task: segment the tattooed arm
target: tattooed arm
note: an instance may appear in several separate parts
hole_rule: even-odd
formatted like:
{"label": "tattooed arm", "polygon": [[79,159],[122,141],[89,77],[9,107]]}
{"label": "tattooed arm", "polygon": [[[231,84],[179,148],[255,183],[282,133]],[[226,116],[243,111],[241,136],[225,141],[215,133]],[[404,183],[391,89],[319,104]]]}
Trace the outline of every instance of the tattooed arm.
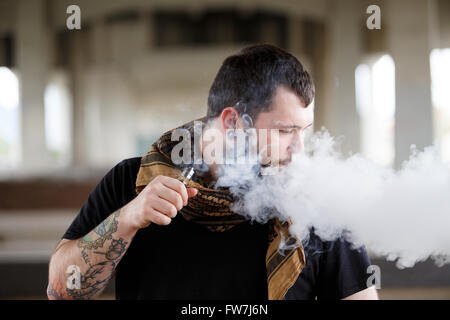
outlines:
{"label": "tattooed arm", "polygon": [[[168,225],[182,207],[186,205],[189,197],[197,195],[197,190],[193,188],[186,188],[184,184],[176,179],[164,176],[157,176],[140,192],[138,196],[121,209],[108,217],[93,230],[81,239],[73,240],[64,239],[59,243],[52,256],[49,268],[49,284],[47,290],[48,299],[91,299],[100,295],[111,278],[116,267],[132,240],[138,229],[146,227],[151,223],[162,225]],[[80,273],[80,286],[71,285],[67,288],[67,280],[71,275],[66,272],[70,266],[74,266]]]}
{"label": "tattooed arm", "polygon": [[[81,239],[73,240],[63,239],[56,249],[52,257],[49,268],[49,282],[47,290],[48,299],[91,299],[96,297],[101,294],[111,278],[116,267],[129,245],[137,230],[136,228],[130,227],[121,218],[121,210],[119,210],[109,216],[93,230]],[[80,280],[78,287],[76,282],[68,288],[67,281],[70,275],[67,271],[70,266],[76,266],[75,270],[80,270]]]}

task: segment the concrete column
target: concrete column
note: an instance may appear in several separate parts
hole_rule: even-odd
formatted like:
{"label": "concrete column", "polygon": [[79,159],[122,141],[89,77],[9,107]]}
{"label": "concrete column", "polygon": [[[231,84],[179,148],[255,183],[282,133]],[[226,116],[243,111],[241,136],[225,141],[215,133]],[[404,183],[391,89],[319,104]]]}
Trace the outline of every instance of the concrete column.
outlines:
{"label": "concrete column", "polygon": [[443,48],[449,48],[450,46],[450,1],[444,0],[439,0],[438,5],[439,17],[440,39],[440,47]]}
{"label": "concrete column", "polygon": [[3,36],[0,32],[0,67],[6,65],[5,48],[3,39],[2,36]]}
{"label": "concrete column", "polygon": [[19,0],[17,3],[17,13],[18,15],[16,32],[17,46],[17,62],[19,73],[20,88],[21,138],[21,154],[23,169],[34,171],[50,166],[50,159],[45,142],[45,125],[44,92],[47,80],[49,64],[49,31],[46,26],[45,5],[46,2],[42,0]]}
{"label": "concrete column", "polygon": [[87,166],[87,142],[84,106],[83,76],[86,63],[83,53],[85,50],[86,42],[85,40],[86,34],[82,32],[72,32],[67,35],[70,40],[70,70],[73,99],[73,130],[72,134],[73,144],[73,165],[78,166]]}
{"label": "concrete column", "polygon": [[397,169],[403,161],[409,158],[411,144],[415,144],[420,149],[433,143],[432,126],[432,111],[429,56],[435,40],[435,23],[438,17],[435,0],[398,0],[386,2],[386,12],[387,45],[395,63],[396,91],[395,144],[396,156],[395,165]]}
{"label": "concrete column", "polygon": [[323,87],[317,87],[316,90],[325,90],[327,94],[322,101],[321,107],[326,108],[326,110],[321,110],[321,124],[325,125],[332,135],[337,136],[345,136],[342,145],[342,150],[345,154],[358,152],[360,148],[360,121],[356,110],[355,87],[355,78],[354,73],[356,68],[360,61],[361,53],[361,31],[364,26],[361,22],[360,18],[362,10],[357,0],[343,0],[341,1],[329,1],[329,23],[327,27],[327,49],[325,60],[326,81]]}
{"label": "concrete column", "polygon": [[112,49],[110,39],[110,35],[105,24],[105,22],[100,19],[92,25],[90,41],[88,45],[91,49],[93,61],[94,66],[99,67],[104,67],[111,62],[111,53]]}
{"label": "concrete column", "polygon": [[104,126],[107,119],[105,119],[105,111],[107,107],[105,104],[105,97],[110,94],[107,90],[107,84],[110,80],[108,77],[108,70],[111,66],[112,55],[111,48],[110,35],[103,21],[99,21],[92,26],[89,45],[88,46],[92,49],[91,53],[93,58],[92,65],[84,67],[83,82],[83,92],[84,98],[83,102],[84,122],[84,132],[86,144],[86,156],[90,166],[98,167],[102,167],[105,156],[106,148],[104,144]]}

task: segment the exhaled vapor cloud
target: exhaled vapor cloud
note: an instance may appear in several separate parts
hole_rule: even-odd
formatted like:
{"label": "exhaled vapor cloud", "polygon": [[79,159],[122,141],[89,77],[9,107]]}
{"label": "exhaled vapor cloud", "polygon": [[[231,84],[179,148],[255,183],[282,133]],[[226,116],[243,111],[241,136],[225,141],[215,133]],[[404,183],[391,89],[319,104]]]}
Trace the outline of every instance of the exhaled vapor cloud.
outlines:
{"label": "exhaled vapor cloud", "polygon": [[[334,139],[323,130],[309,138],[305,154],[295,157],[290,165],[275,175],[269,175],[251,179],[246,169],[229,168],[224,171],[224,175],[218,182],[225,181],[233,192],[240,195],[239,212],[258,222],[265,222],[275,215],[283,220],[290,219],[294,222],[290,231],[300,239],[306,239],[310,227],[314,227],[316,233],[324,240],[332,240],[342,235],[357,247],[363,244],[377,255],[384,256],[389,260],[397,260],[397,267],[412,267],[415,263],[431,257],[439,265],[450,262],[450,168],[440,161],[437,151],[432,146],[421,152],[413,151],[410,159],[404,163],[400,170],[394,170],[377,165],[357,154],[346,158],[338,151]],[[241,184],[244,176],[245,185]],[[272,208],[277,210],[266,210]]]}

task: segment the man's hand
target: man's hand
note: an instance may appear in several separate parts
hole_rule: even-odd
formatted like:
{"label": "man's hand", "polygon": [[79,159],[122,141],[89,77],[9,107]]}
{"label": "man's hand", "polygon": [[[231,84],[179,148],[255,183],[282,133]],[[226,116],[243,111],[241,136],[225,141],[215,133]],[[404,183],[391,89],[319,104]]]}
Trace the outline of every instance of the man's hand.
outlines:
{"label": "man's hand", "polygon": [[168,225],[177,214],[177,212],[187,205],[188,199],[197,195],[198,190],[194,188],[187,188],[180,180],[165,176],[157,176],[141,191],[137,197],[122,208],[122,218],[125,223],[132,228],[137,229],[147,227],[151,222],[161,225]]}
{"label": "man's hand", "polygon": [[368,288],[355,293],[349,296],[342,299],[343,300],[378,300],[378,294],[376,289],[375,286],[372,286]]}
{"label": "man's hand", "polygon": [[[195,196],[199,191],[194,188],[186,188],[181,181],[165,176],[158,176],[142,190],[136,198],[120,209],[111,214],[102,222],[82,238],[71,240],[65,239],[59,244],[51,258],[49,269],[49,283],[47,292],[49,299],[91,299],[100,295],[110,280],[112,275],[131,242],[138,229],[148,226],[151,222],[162,225],[167,225],[188,202],[188,198]],[[81,273],[79,288],[67,288],[67,276],[66,271],[69,265],[77,265]]]}

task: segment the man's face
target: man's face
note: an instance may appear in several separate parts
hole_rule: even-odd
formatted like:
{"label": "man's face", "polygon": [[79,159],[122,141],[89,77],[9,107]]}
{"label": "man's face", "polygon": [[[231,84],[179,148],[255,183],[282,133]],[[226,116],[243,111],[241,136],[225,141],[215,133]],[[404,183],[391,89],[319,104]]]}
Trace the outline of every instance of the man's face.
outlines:
{"label": "man's face", "polygon": [[[304,151],[304,143],[305,129],[311,126],[313,122],[313,110],[311,105],[306,107],[299,97],[293,91],[288,89],[283,86],[277,88],[272,100],[272,107],[270,111],[259,113],[254,122],[254,126],[257,130],[258,134],[258,150],[267,150],[266,156],[263,156],[263,162],[273,165],[286,165],[290,163],[292,159],[292,154]],[[267,138],[261,135],[259,129],[277,129],[278,133],[278,148],[276,141],[272,141],[270,131],[267,135]],[[271,150],[278,150],[278,152],[271,152]]]}

